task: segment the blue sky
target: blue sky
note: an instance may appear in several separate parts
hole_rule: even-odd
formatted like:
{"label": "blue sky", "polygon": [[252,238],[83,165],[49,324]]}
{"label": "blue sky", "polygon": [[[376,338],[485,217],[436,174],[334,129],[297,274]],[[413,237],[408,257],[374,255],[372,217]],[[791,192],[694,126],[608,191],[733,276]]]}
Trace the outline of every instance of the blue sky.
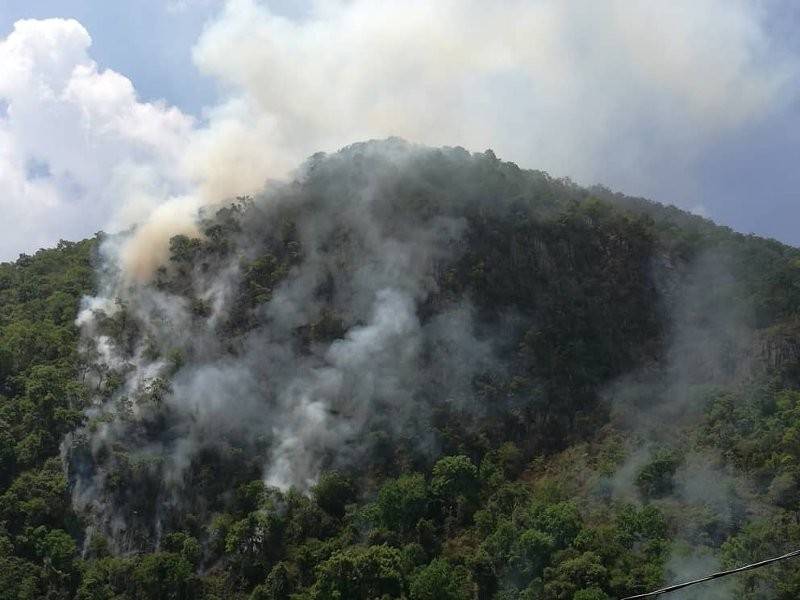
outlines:
{"label": "blue sky", "polygon": [[166,99],[194,114],[199,114],[203,106],[213,103],[215,96],[214,82],[197,71],[191,61],[191,50],[205,23],[219,7],[219,2],[194,2],[182,10],[167,10],[168,3],[163,0],[111,1],[91,0],[5,0],[0,7],[0,38],[12,31],[15,20],[30,18],[67,17],[79,20],[92,36],[92,55],[100,65],[124,74],[132,80],[140,96],[146,100]]}
{"label": "blue sky", "polygon": [[[12,30],[14,22],[20,19],[57,17],[74,18],[83,24],[92,36],[92,56],[100,65],[124,74],[132,80],[141,98],[145,100],[164,99],[197,116],[202,116],[202,107],[212,105],[217,98],[214,82],[211,78],[202,76],[192,63],[191,51],[206,22],[220,11],[222,0],[187,0],[183,2],[164,0],[109,1],[103,0],[4,0],[0,6],[0,38]],[[299,17],[304,14],[304,0],[281,0],[268,3],[277,13]]]}
{"label": "blue sky", "polygon": [[[795,2],[679,1],[661,15],[643,3],[612,1],[602,12],[585,4],[513,1],[515,12],[492,9],[489,15],[445,0],[434,10],[420,2],[356,1],[349,4],[207,0],[114,2],[98,0],[5,0],[0,6],[0,41],[11,35],[17,19],[74,18],[92,39],[89,47],[74,28],[60,36],[76,47],[76,64],[93,64],[97,75],[112,71],[131,82],[136,97],[113,101],[114,109],[139,114],[143,121],[109,135],[108,127],[80,134],[89,140],[76,150],[67,135],[87,106],[43,104],[36,109],[54,115],[48,131],[64,130],[60,147],[37,130],[36,115],[24,115],[35,77],[0,95],[0,124],[10,105],[5,139],[0,127],[0,161],[5,143],[20,176],[0,178],[0,189],[24,225],[5,235],[0,260],[54,241],[130,224],[179,196],[242,192],[271,176],[279,176],[316,149],[329,150],[364,137],[398,134],[426,143],[461,144],[476,151],[492,146],[499,156],[587,184],[598,182],[617,190],[688,208],[737,229],[800,245],[800,101],[798,95],[800,7]],[[539,53],[527,54],[526,40],[505,47],[508,30],[529,23]],[[15,38],[19,48],[33,48],[56,27],[43,25]],[[97,161],[100,177],[82,173],[68,155],[85,151],[87,162]],[[106,119],[110,108],[97,105],[99,95],[88,91],[81,101]],[[227,162],[235,167],[211,179],[199,173]],[[662,34],[665,41],[681,40],[675,49],[649,40]],[[107,90],[110,82],[95,76],[92,90]],[[484,58],[502,46],[496,63],[486,66]]]}

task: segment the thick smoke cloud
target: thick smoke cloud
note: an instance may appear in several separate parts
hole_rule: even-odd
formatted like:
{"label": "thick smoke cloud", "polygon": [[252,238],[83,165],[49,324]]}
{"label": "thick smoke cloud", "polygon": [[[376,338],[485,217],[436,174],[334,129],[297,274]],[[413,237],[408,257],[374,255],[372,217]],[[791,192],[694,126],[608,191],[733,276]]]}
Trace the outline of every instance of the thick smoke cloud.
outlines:
{"label": "thick smoke cloud", "polygon": [[[254,0],[232,0],[202,35],[195,49],[196,64],[230,89],[230,101],[218,108],[221,139],[239,139],[237,157],[248,173],[291,166],[314,150],[332,150],[357,139],[396,135],[434,145],[457,144],[478,150],[491,146],[507,159],[591,182],[611,178],[630,192],[646,187],[650,161],[694,155],[715,137],[759,117],[774,107],[796,67],[773,48],[759,9],[750,2],[671,2],[668,7],[642,2],[614,2],[593,6],[578,2],[516,1],[502,3],[397,1],[311,2],[307,17],[298,21],[281,17]],[[270,139],[270,148],[257,153],[247,152],[251,139]],[[646,171],[623,180],[620,175],[635,167]],[[232,123],[250,125],[238,131]]]}
{"label": "thick smoke cloud", "polygon": [[[131,82],[115,72],[100,71],[88,55],[89,34],[73,21],[24,21],[0,46],[0,64],[6,76],[0,87],[6,115],[0,114],[0,152],[3,201],[20,225],[5,233],[4,257],[67,236],[80,236],[100,228],[118,229],[146,219],[154,204],[168,204],[166,226],[157,214],[123,257],[131,276],[142,278],[165,257],[169,232],[191,231],[195,206],[259,190],[265,179],[281,177],[313,152],[334,150],[356,140],[394,135],[433,145],[461,145],[478,151],[490,146],[507,159],[589,183],[598,182],[701,210],[688,166],[715,142],[774,113],[791,97],[785,92],[796,78],[798,61],[770,36],[768,4],[706,0],[663,4],[617,1],[595,6],[583,2],[521,1],[501,2],[311,1],[289,18],[254,0],[228,0],[202,33],[193,52],[198,69],[219,82],[223,100],[205,111],[201,125],[174,108],[137,101]],[[174,2],[173,10],[191,10],[191,3]]]}
{"label": "thick smoke cloud", "polygon": [[[477,375],[496,369],[492,341],[477,334],[472,307],[466,297],[447,303],[440,299],[436,314],[424,316],[422,307],[437,291],[440,266],[458,258],[464,220],[441,211],[410,212],[399,189],[414,179],[427,151],[397,141],[357,146],[332,157],[311,159],[294,184],[265,191],[231,232],[230,247],[223,258],[207,256],[185,264],[173,259],[159,276],[183,282],[175,289],[161,281],[133,285],[111,274],[101,297],[87,298],[79,318],[89,381],[96,392],[87,425],[70,435],[64,445],[76,506],[113,537],[120,550],[134,544],[130,532],[157,525],[169,507],[192,501],[185,485],[203,452],[233,448],[244,453],[240,463],[256,464],[264,481],[274,487],[308,490],[324,468],[352,468],[374,453],[374,436],[423,456],[431,455],[436,443],[431,433],[432,411],[443,403],[474,412],[472,382]],[[125,521],[134,512],[126,494],[114,485],[113,478],[130,471],[132,463],[144,465],[161,512],[142,511],[146,523]],[[260,284],[248,283],[248,272],[259,259],[281,275],[264,299],[248,309],[241,304]],[[239,332],[236,318],[252,323]],[[317,332],[303,342],[301,332]],[[288,222],[291,234],[280,233]]]}

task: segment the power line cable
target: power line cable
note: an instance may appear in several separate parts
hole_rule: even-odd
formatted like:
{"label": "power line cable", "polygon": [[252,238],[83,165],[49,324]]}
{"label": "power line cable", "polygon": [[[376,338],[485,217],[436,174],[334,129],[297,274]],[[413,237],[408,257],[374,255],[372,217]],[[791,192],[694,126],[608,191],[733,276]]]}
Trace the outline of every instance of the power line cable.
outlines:
{"label": "power line cable", "polygon": [[674,585],[657,590],[641,594],[625,597],[620,600],[634,600],[646,598],[651,598],[697,584],[741,572],[761,567],[776,562],[799,556],[800,556],[800,549],[799,549],[783,555],[729,570],[718,572],[702,578]]}

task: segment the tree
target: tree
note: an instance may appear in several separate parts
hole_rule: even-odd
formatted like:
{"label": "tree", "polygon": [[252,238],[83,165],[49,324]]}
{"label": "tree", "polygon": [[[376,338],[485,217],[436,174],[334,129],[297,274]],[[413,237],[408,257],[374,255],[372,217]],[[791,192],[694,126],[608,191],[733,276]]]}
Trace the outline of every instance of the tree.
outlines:
{"label": "tree", "polygon": [[313,597],[318,600],[384,600],[401,599],[405,597],[406,583],[402,567],[402,557],[400,551],[385,545],[367,547],[355,546],[336,553],[320,566],[318,577],[313,589]]}
{"label": "tree", "polygon": [[572,600],[577,592],[589,588],[598,588],[604,583],[607,577],[607,571],[597,554],[592,552],[585,552],[581,554],[564,560],[554,567],[546,569],[545,579],[548,580],[544,587],[546,597],[555,600]]}
{"label": "tree", "polygon": [[289,600],[292,589],[291,575],[287,563],[280,562],[273,567],[264,583],[256,587],[251,595],[250,600]]}
{"label": "tree", "polygon": [[564,548],[572,543],[582,528],[582,519],[577,507],[573,502],[559,502],[544,506],[534,505],[532,510],[533,514],[531,526],[549,535],[557,548]]}
{"label": "tree", "polygon": [[355,500],[356,496],[356,489],[351,479],[340,473],[334,471],[323,474],[316,486],[312,489],[312,494],[318,506],[332,516],[340,518],[344,515],[346,506]]}
{"label": "tree", "polygon": [[592,587],[594,588],[585,588],[577,591],[573,596],[572,600],[610,600],[610,597],[602,590],[598,588]]}
{"label": "tree", "polygon": [[157,552],[144,556],[136,567],[133,574],[133,582],[144,598],[155,600],[188,600],[190,596],[189,583],[193,570],[189,562],[178,554],[167,552]]}
{"label": "tree", "polygon": [[478,469],[467,456],[459,455],[457,456],[448,456],[441,459],[434,465],[431,481],[431,490],[434,496],[438,498],[446,514],[445,527],[449,530],[466,521],[472,514],[477,506],[479,491]]}
{"label": "tree", "polygon": [[472,600],[477,597],[477,587],[473,581],[469,570],[463,566],[453,566],[447,561],[443,559],[436,559],[412,576],[410,584],[410,600]]}
{"label": "tree", "polygon": [[190,238],[185,235],[177,235],[170,238],[169,242],[170,248],[170,260],[177,263],[191,263],[201,248],[201,240],[194,238]]}
{"label": "tree", "polygon": [[553,537],[536,529],[528,529],[519,536],[511,550],[509,565],[524,581],[529,582],[542,574],[544,568],[549,563],[551,554],[555,548],[555,543]]}
{"label": "tree", "polygon": [[636,477],[636,484],[642,494],[646,498],[657,498],[662,497],[670,493],[673,488],[673,478],[679,464],[679,460],[677,456],[674,452],[667,450],[659,450],[654,455],[650,462],[645,465],[639,472]]}
{"label": "tree", "polygon": [[77,556],[77,547],[75,542],[71,536],[64,531],[59,529],[49,530],[43,526],[39,526],[32,533],[32,539],[35,549],[35,553],[49,566],[59,571],[68,572],[72,570],[74,560]]}
{"label": "tree", "polygon": [[201,547],[197,539],[183,532],[174,532],[166,535],[161,544],[161,549],[165,551],[175,553],[181,555],[186,561],[195,566],[199,563],[202,551]]}
{"label": "tree", "polygon": [[378,513],[382,524],[390,529],[407,532],[413,529],[419,520],[426,515],[428,503],[427,487],[424,477],[419,473],[403,474],[396,479],[387,481],[381,488],[378,495],[377,504]]}

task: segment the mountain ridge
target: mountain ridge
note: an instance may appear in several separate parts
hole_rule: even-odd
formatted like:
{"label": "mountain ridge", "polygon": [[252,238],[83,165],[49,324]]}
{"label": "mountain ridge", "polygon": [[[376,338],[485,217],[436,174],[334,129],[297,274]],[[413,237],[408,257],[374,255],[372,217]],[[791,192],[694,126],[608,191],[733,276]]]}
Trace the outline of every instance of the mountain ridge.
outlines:
{"label": "mountain ridge", "polygon": [[[603,599],[644,591],[701,566],[757,559],[800,538],[793,521],[799,496],[794,439],[799,401],[795,324],[800,304],[800,249],[744,235],[668,206],[575,184],[460,148],[429,148],[391,139],[354,144],[336,153],[313,155],[291,180],[199,216],[200,237],[174,236],[168,260],[145,285],[127,283],[113,261],[120,236],[101,235],[0,265],[0,551],[8,597],[121,598],[406,598]],[[748,574],[736,584],[741,597],[790,597],[800,583],[790,570],[777,566],[770,576]]]}

